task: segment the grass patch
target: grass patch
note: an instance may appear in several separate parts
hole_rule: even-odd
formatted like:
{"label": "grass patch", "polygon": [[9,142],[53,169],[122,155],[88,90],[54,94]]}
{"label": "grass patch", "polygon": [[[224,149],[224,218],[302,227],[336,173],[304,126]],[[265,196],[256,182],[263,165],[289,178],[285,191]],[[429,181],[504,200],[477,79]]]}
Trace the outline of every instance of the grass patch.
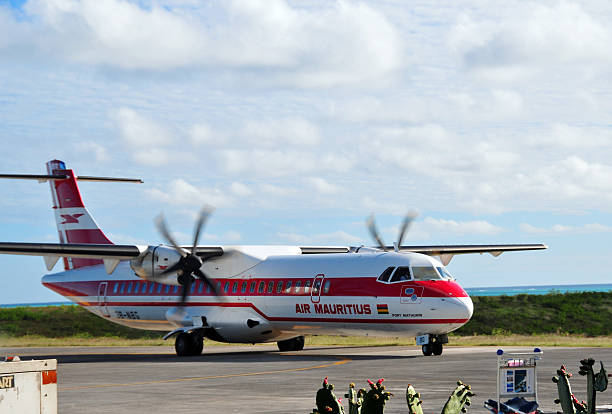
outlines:
{"label": "grass patch", "polygon": [[[589,337],[574,335],[562,335],[551,334],[547,335],[496,335],[454,336],[449,337],[449,346],[534,346],[599,347],[612,347],[612,336]],[[44,347],[89,346],[93,347],[110,346],[146,346],[173,347],[175,342],[171,339],[165,341],[160,337],[156,339],[144,338],[129,339],[120,337],[100,337],[96,338],[79,336],[50,338],[36,335],[28,335],[19,337],[0,336],[0,347]],[[327,346],[415,346],[414,338],[333,336],[306,336],[306,347]],[[205,347],[224,346],[233,345],[238,346],[242,344],[228,344],[205,340]],[[266,344],[256,344],[256,346]]]}
{"label": "grass patch", "polygon": [[[450,345],[499,345],[512,346],[516,345],[563,346],[612,346],[612,292],[581,292],[577,293],[553,293],[545,295],[531,295],[472,297],[475,309],[472,319],[464,326],[451,334]],[[161,339],[163,332],[138,330],[115,324],[99,317],[78,306],[48,306],[35,307],[0,308],[0,346],[169,346],[173,346],[173,340],[165,341]],[[307,337],[306,345],[373,346],[395,345],[414,346],[414,338],[323,336]],[[207,341],[206,346],[215,346],[215,342]]]}

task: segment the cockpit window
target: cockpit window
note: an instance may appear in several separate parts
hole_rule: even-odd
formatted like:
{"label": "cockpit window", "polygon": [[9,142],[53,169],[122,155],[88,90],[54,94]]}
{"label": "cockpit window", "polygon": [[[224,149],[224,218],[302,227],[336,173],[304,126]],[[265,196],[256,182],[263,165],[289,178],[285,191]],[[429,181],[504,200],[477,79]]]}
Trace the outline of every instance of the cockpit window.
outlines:
{"label": "cockpit window", "polygon": [[433,280],[441,278],[433,267],[429,266],[421,266],[417,267],[412,267],[412,273],[415,280]]}
{"label": "cockpit window", "polygon": [[388,281],[390,276],[394,269],[394,267],[388,267],[377,279],[377,280],[382,282],[386,282]]}
{"label": "cockpit window", "polygon": [[398,267],[394,273],[390,281],[391,283],[396,282],[402,281],[406,281],[411,279],[409,267]]}
{"label": "cockpit window", "polygon": [[446,279],[454,279],[451,274],[447,271],[445,267],[437,267],[437,269],[441,276]]}

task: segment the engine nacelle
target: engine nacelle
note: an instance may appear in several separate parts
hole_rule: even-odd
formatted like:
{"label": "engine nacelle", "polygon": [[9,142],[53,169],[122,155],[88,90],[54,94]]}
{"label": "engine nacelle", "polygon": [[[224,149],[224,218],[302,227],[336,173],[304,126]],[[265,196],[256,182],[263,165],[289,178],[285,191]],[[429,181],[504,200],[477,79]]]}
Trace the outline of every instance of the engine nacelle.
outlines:
{"label": "engine nacelle", "polygon": [[177,280],[177,273],[174,272],[166,274],[162,274],[166,269],[174,265],[180,260],[181,256],[174,248],[163,246],[149,246],[143,255],[130,261],[130,265],[137,276],[149,281],[173,285],[180,285]]}

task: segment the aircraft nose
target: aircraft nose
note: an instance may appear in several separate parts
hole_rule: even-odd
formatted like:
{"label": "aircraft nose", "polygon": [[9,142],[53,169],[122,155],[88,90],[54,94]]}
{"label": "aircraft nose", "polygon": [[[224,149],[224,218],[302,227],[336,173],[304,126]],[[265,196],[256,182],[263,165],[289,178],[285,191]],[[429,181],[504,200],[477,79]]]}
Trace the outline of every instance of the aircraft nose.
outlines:
{"label": "aircraft nose", "polygon": [[472,317],[474,308],[473,303],[470,297],[468,296],[462,298],[462,303],[465,309],[466,314],[466,318],[469,320]]}

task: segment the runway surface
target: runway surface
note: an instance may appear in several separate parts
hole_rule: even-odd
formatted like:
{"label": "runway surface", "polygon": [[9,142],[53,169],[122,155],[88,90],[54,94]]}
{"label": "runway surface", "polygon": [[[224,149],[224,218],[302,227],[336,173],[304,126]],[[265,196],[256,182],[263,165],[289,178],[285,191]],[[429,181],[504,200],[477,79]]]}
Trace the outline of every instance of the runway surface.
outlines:
{"label": "runway surface", "polygon": [[[172,347],[124,347],[0,348],[0,355],[19,355],[26,359],[58,358],[59,413],[110,413],[114,414],[155,413],[310,413],[315,406],[315,394],[325,376],[336,386],[336,396],[342,397],[351,380],[359,387],[367,387],[366,378],[374,380],[384,376],[388,390],[396,394],[387,405],[386,413],[407,413],[405,390],[409,382],[421,393],[425,413],[439,412],[458,379],[470,384],[476,395],[468,412],[484,414],[483,401],[496,396],[496,347],[445,348],[443,356],[424,357],[417,347],[312,347],[299,352],[278,352],[275,346],[261,346],[217,346],[205,348],[203,356],[183,358],[175,357]],[[603,361],[612,374],[612,348],[544,348],[544,357],[538,369],[540,404],[543,411],[556,412],[559,407],[552,402],[556,398],[556,386],[550,379],[563,362],[573,374],[572,386],[579,399],[585,399],[586,379],[578,375],[578,360],[588,356]],[[610,389],[597,395],[598,404],[612,404],[612,383]],[[527,348],[506,347],[505,351],[532,350]]]}

